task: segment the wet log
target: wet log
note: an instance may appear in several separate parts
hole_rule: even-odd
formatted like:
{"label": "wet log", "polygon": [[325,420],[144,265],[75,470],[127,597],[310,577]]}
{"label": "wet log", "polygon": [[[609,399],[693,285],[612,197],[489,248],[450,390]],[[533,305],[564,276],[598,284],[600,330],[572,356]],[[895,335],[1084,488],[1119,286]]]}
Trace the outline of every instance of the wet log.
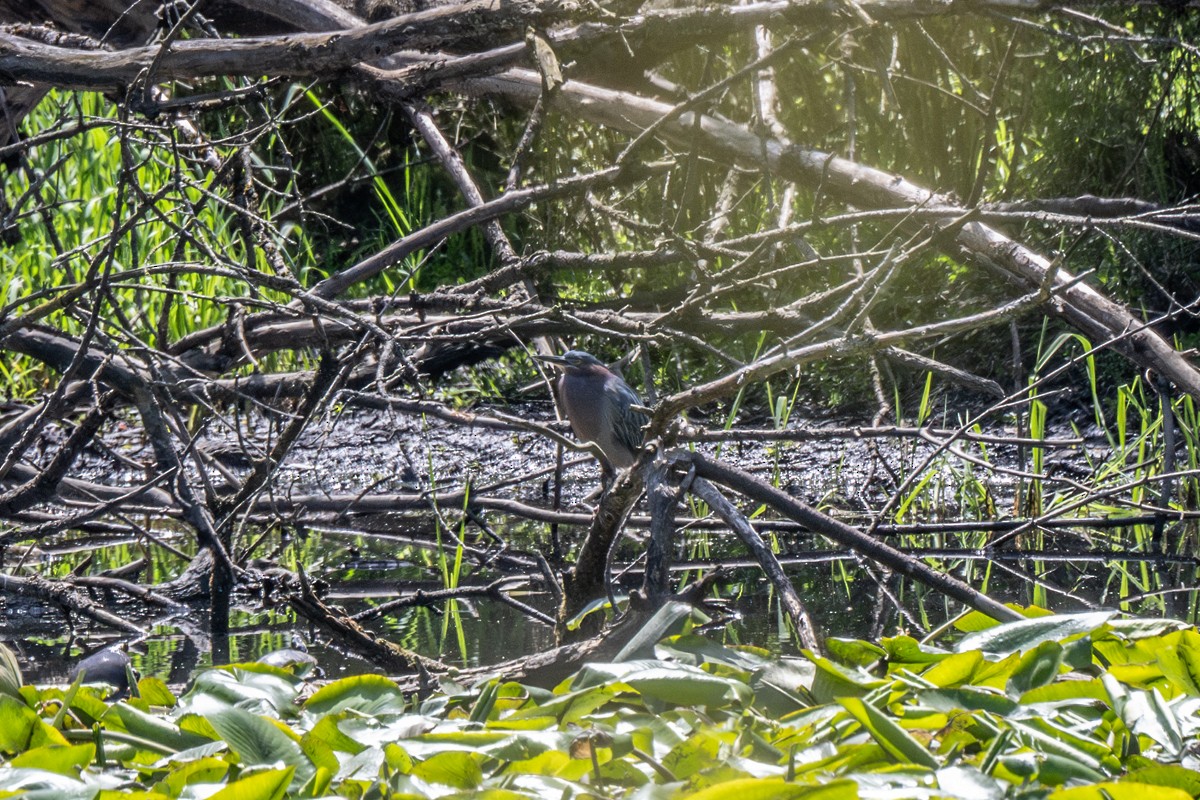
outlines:
{"label": "wet log", "polygon": [[342,644],[358,653],[368,660],[394,673],[423,675],[445,673],[449,671],[449,667],[434,659],[427,658],[374,635],[364,629],[347,615],[328,606],[316,594],[305,576],[300,574],[294,587],[286,596],[287,603],[301,616],[322,628]]}
{"label": "wet log", "polygon": [[0,591],[25,597],[38,599],[59,605],[66,611],[72,612],[92,620],[104,626],[130,634],[141,635],[145,633],[139,626],[101,607],[68,585],[44,579],[39,576],[22,577],[0,573]]}

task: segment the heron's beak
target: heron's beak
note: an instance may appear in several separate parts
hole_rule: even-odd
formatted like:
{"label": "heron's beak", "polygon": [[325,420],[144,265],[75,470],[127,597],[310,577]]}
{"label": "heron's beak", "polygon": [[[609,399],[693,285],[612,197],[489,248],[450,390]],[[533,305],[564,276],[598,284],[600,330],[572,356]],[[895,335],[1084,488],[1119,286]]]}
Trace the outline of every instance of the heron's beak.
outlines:
{"label": "heron's beak", "polygon": [[532,358],[541,362],[561,367],[566,366],[567,362],[562,356],[556,355],[551,355],[547,356],[534,354]]}

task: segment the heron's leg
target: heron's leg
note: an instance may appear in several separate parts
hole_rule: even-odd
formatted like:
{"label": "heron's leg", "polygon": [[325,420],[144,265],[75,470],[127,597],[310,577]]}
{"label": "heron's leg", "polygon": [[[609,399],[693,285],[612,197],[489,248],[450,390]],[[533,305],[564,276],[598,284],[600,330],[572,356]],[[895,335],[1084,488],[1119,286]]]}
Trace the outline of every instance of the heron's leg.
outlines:
{"label": "heron's leg", "polygon": [[610,489],[615,479],[615,472],[610,464],[606,460],[600,459],[601,471],[601,480],[599,486],[584,498],[584,502],[590,505],[597,500]]}

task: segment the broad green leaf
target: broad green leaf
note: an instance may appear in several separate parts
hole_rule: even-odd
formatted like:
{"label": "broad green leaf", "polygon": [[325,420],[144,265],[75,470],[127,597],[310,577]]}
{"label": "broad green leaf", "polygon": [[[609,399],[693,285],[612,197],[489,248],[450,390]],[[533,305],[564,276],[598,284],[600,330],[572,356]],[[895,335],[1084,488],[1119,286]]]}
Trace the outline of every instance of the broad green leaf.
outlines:
{"label": "broad green leaf", "polygon": [[1096,782],[1101,780],[1105,777],[1102,772],[1093,769],[1070,756],[1065,756],[1054,754],[1043,754],[1039,756],[1040,766],[1038,777],[1040,781],[1049,785],[1064,785],[1068,780]]}
{"label": "broad green leaf", "polygon": [[757,707],[774,717],[781,717],[793,712],[811,707],[813,702],[809,689],[814,679],[815,669],[811,662],[799,659],[782,659],[771,664],[751,678],[750,685],[754,692],[754,702]]}
{"label": "broad green leaf", "polygon": [[313,765],[331,774],[336,772],[340,767],[340,763],[332,748],[323,740],[311,736],[306,733],[300,737],[299,745],[302,751]]}
{"label": "broad green leaf", "polygon": [[705,729],[696,732],[686,740],[675,745],[662,761],[665,767],[680,779],[685,779],[713,764],[722,747],[732,743],[732,736],[723,737],[714,731]]}
{"label": "broad green leaf", "polygon": [[1178,757],[1183,746],[1183,732],[1174,712],[1155,688],[1148,691],[1140,690],[1131,693],[1121,716],[1129,728],[1136,733],[1147,737],[1162,747],[1166,755],[1173,760]]}
{"label": "broad green leaf", "polygon": [[207,800],[280,800],[284,797],[293,778],[293,768],[288,768],[258,772],[231,783],[221,790],[210,796]]}
{"label": "broad green leaf", "polygon": [[9,694],[0,694],[0,752],[13,753],[20,752],[28,747],[34,731],[40,721],[39,717],[28,705]]}
{"label": "broad green leaf", "polygon": [[997,655],[1005,655],[1030,649],[1046,641],[1061,641],[1070,637],[1089,633],[1099,628],[1115,615],[1117,611],[1099,611],[1076,614],[1055,615],[1006,623],[965,636],[957,643],[955,650],[960,653],[974,650],[978,650]]}
{"label": "broad green leaf", "polygon": [[689,797],[702,790],[721,784],[749,778],[761,778],[766,776],[756,775],[752,772],[738,766],[737,759],[731,757],[726,759],[711,760],[700,770],[690,775],[681,791],[682,796]]}
{"label": "broad green leaf", "polygon": [[448,785],[460,789],[472,789],[478,787],[482,781],[483,775],[480,763],[482,756],[462,751],[450,751],[431,756],[412,768],[412,775],[433,783]]}
{"label": "broad green leaf", "polygon": [[1021,695],[1020,699],[1021,705],[1027,707],[1050,703],[1058,703],[1075,700],[1106,701],[1109,696],[1101,680],[1093,679],[1091,680],[1060,680],[1028,691]]}
{"label": "broad green leaf", "polygon": [[748,685],[741,681],[717,676],[695,667],[656,660],[587,664],[580,672],[575,685],[593,686],[616,683],[627,685],[643,695],[681,705],[723,706],[733,702],[748,702],[752,694]]}
{"label": "broad green leaf", "polygon": [[105,726],[120,728],[139,738],[159,745],[165,752],[182,750],[207,743],[205,739],[193,733],[188,732],[163,717],[142,711],[123,702],[113,704],[103,719]]}
{"label": "broad green leaf", "polygon": [[825,640],[826,650],[830,657],[837,662],[852,667],[861,667],[868,666],[887,657],[889,653],[880,646],[860,640],[831,637]]}
{"label": "broad green leaf", "polygon": [[[610,683],[606,685],[584,685],[580,688],[560,695],[544,703],[519,709],[510,715],[509,720],[519,720],[527,718],[541,718],[550,715],[557,719],[559,723],[575,722],[608,704],[618,695],[629,691],[629,687],[616,683]],[[587,679],[586,667],[575,676],[573,686]],[[591,679],[597,679],[592,674]]]}
{"label": "broad green leaf", "polygon": [[303,705],[306,710],[320,715],[350,709],[368,715],[376,715],[382,713],[403,713],[406,707],[405,699],[399,687],[389,679],[381,675],[367,674],[340,679],[323,687],[313,694]]}
{"label": "broad green leaf", "polygon": [[530,758],[510,761],[503,770],[507,773],[526,773],[550,776],[556,776],[571,780],[578,780],[592,770],[590,760],[571,758],[569,754],[563,750],[549,750]]}
{"label": "broad green leaf", "polygon": [[1180,693],[1180,689],[1171,681],[1166,678],[1160,663],[1153,664],[1140,664],[1109,667],[1108,674],[1122,683],[1139,688],[1147,688],[1157,685],[1162,685],[1165,689],[1170,691],[1173,696]]}
{"label": "broad green leaf", "polygon": [[727,647],[706,637],[694,634],[686,634],[672,637],[658,643],[653,652],[654,658],[697,666],[706,663],[716,665],[724,665],[731,668],[748,672],[764,668],[771,663],[770,654],[765,652],[755,652],[748,648],[736,648]]}
{"label": "broad green leaf", "polygon": [[938,710],[949,711],[960,709],[971,710],[984,710],[1000,716],[1007,716],[1015,712],[1021,706],[1016,701],[1006,696],[990,691],[968,687],[920,691],[918,695],[921,703]]}
{"label": "broad green leaf", "polygon": [[379,717],[361,716],[350,710],[337,726],[343,733],[361,745],[368,747],[382,747],[391,742],[415,737],[434,729],[438,723],[437,718],[421,715],[412,715],[396,716],[386,714]]}
{"label": "broad green leaf", "polygon": [[856,697],[861,696],[883,685],[885,681],[858,669],[848,668],[824,658],[812,656],[812,660],[816,668],[811,689],[811,693],[818,703],[827,703],[841,697]]}
{"label": "broad green leaf", "polygon": [[483,751],[510,739],[512,733],[473,727],[452,727],[442,726],[442,730],[421,733],[410,738],[406,737],[405,746],[414,757],[420,759],[448,750],[459,750],[473,752]]}
{"label": "broad green leaf", "polygon": [[910,636],[903,635],[883,639],[882,644],[886,652],[889,664],[910,664],[914,665],[938,662],[951,656],[949,651],[923,644]]}
{"label": "broad green leaf", "polygon": [[1187,694],[1194,696],[1200,695],[1200,635],[1194,629],[1181,632],[1178,643],[1162,648],[1158,654],[1158,663],[1163,673],[1171,683]]}
{"label": "broad green leaf", "polygon": [[273,721],[237,708],[228,708],[210,715],[208,719],[221,736],[246,764],[261,765],[285,764],[295,772],[295,779],[302,784],[311,778],[315,768],[295,739]]}
{"label": "broad green leaf", "polygon": [[67,745],[69,743],[62,732],[44,720],[39,719],[30,736],[29,747],[38,747],[46,745]]}
{"label": "broad green leaf", "polygon": [[621,786],[636,787],[647,784],[649,780],[646,775],[630,762],[623,759],[612,759],[600,764],[600,776],[605,783],[614,783]]}
{"label": "broad green leaf", "polygon": [[1097,770],[1084,765],[1068,757],[1052,754],[1027,752],[1001,756],[995,771],[996,775],[1018,784],[1034,778],[1049,786],[1060,786],[1068,780],[1095,782],[1104,780],[1105,776]]}
{"label": "broad green leaf", "polygon": [[210,741],[206,744],[180,751],[164,756],[154,763],[155,768],[163,768],[176,767],[187,764],[197,759],[204,759],[225,752],[230,749],[226,742],[219,740],[219,736],[214,729],[212,733],[214,741]]}
{"label": "broad green leaf", "polygon": [[30,749],[13,758],[10,763],[14,767],[39,769],[74,777],[85,767],[91,764],[95,754],[95,745],[89,743],[76,745],[47,745]]}
{"label": "broad green leaf", "polygon": [[415,763],[406,749],[395,743],[389,743],[383,749],[383,754],[384,760],[390,770],[406,774],[411,773]]}
{"label": "broad green leaf", "polygon": [[370,747],[355,755],[343,760],[340,768],[335,778],[336,782],[343,784],[347,781],[356,779],[373,782],[377,779],[385,765],[385,756],[382,748],[376,747]]}
{"label": "broad green leaf", "polygon": [[984,661],[983,654],[978,651],[971,651],[954,654],[934,664],[921,674],[923,679],[939,687],[956,687],[970,682]]}
{"label": "broad green leaf", "polygon": [[[486,726],[491,730],[514,731],[534,731],[557,727],[557,719],[552,716],[534,716],[517,718],[513,715],[507,718],[489,721]],[[529,707],[535,711],[540,710],[537,705]]]}
{"label": "broad green leaf", "polygon": [[1063,651],[1063,663],[1068,670],[1081,671],[1089,670],[1095,662],[1093,637],[1098,634],[1094,632],[1089,635],[1067,641],[1062,643]]}
{"label": "broad green leaf", "polygon": [[1091,785],[1058,790],[1049,795],[1049,800],[1191,800],[1192,796],[1183,790],[1169,787],[1127,782],[1105,782]]}
{"label": "broad green leaf", "polygon": [[[1182,636],[1179,632],[1169,632],[1159,636],[1136,639],[1129,639],[1113,635],[1111,630],[1105,635],[1097,637],[1093,642],[1093,650],[1110,665],[1156,664],[1160,651],[1166,647],[1176,645]],[[1110,620],[1109,627],[1118,623],[1122,620]]]}
{"label": "broad green leaf", "polygon": [[834,780],[820,785],[812,786],[787,782],[780,778],[754,779],[756,778],[734,780],[714,785],[689,796],[689,800],[800,800],[857,800],[858,796],[857,784],[850,780]]}
{"label": "broad green leaf", "polygon": [[193,713],[185,713],[177,716],[176,720],[181,730],[201,737],[208,741],[219,739],[219,735],[207,718]]}
{"label": "broad green leaf", "polygon": [[228,773],[230,766],[225,760],[211,757],[201,757],[181,764],[171,771],[156,784],[157,789],[173,797],[178,797],[183,791],[186,786],[196,783],[203,784],[212,784],[223,780]]}
{"label": "broad green leaf", "polygon": [[690,604],[672,600],[659,607],[655,612],[630,639],[612,660],[619,662],[653,657],[655,645],[666,637],[687,632],[693,624],[704,624],[712,620],[708,616]]}
{"label": "broad green leaf", "polygon": [[1150,638],[1156,638],[1165,634],[1187,629],[1191,626],[1181,620],[1169,619],[1137,618],[1117,618],[1110,621],[1108,625],[1112,632],[1128,639],[1135,640]]}
{"label": "broad green leaf", "polygon": [[153,706],[174,707],[177,701],[176,697],[162,680],[153,676],[148,676],[138,680],[138,694],[147,704]]}
{"label": "broad green leaf", "polygon": [[1005,795],[1005,784],[1002,782],[982,773],[977,769],[965,767],[949,767],[937,770],[936,774],[940,796],[948,798],[961,798],[961,800],[1001,800]]}
{"label": "broad green leaf", "polygon": [[1134,770],[1122,777],[1122,782],[1127,781],[1132,783],[1171,787],[1185,791],[1193,797],[1200,796],[1200,772],[1173,764],[1162,764]]}
{"label": "broad green leaf", "polygon": [[699,669],[664,662],[660,665],[646,667],[625,674],[622,681],[643,695],[679,705],[698,705],[708,707],[720,707],[735,703],[748,703],[753,695],[749,686],[742,681],[718,677]]}
{"label": "broad green leaf", "polygon": [[104,717],[108,710],[109,704],[99,697],[97,691],[94,687],[80,686],[74,697],[70,699],[69,706],[70,710],[82,722],[89,727]]}
{"label": "broad green leaf", "polygon": [[190,689],[179,702],[180,710],[207,716],[225,707],[235,707],[256,713],[270,713],[274,715],[291,715],[295,713],[294,701],[302,684],[301,680],[285,670],[252,662],[208,669],[197,674]]}
{"label": "broad green leaf", "polygon": [[984,660],[980,662],[970,679],[970,683],[978,687],[992,688],[1002,690],[1006,688],[1008,680],[1020,661],[1020,654],[1015,652],[996,661]]}
{"label": "broad green leaf", "polygon": [[0,693],[16,698],[21,699],[20,690],[23,684],[23,676],[18,662],[14,653],[5,645],[0,642]]}
{"label": "broad green leaf", "polygon": [[41,770],[0,767],[0,786],[6,794],[0,796],[18,797],[22,800],[93,800],[98,794],[96,785],[88,785],[76,779]]}
{"label": "broad green leaf", "polygon": [[[302,797],[320,797],[326,795],[331,785],[335,773],[329,769],[323,766],[318,768],[308,783],[301,787],[298,794]],[[298,674],[305,674],[308,670],[297,670]]]}
{"label": "broad green leaf", "polygon": [[[1059,751],[1047,746],[1042,748],[1072,758],[1079,758],[1078,753],[1085,753],[1096,760],[1098,767],[1102,769],[1109,768],[1113,771],[1119,771],[1120,765],[1112,751],[1111,745],[1095,727],[1087,727],[1076,724],[1078,720],[1077,714],[1060,714],[1058,710],[1047,709],[1043,714],[1034,713],[1019,721],[1013,720],[1014,726],[1021,725],[1026,730],[1038,730],[1061,746],[1070,746],[1074,751]],[[1077,713],[1083,710],[1079,705],[1071,709]]]}
{"label": "broad green leaf", "polygon": [[337,723],[343,715],[339,714],[324,714],[304,736],[321,740],[332,749],[356,754],[365,749],[365,745],[343,733]]}
{"label": "broad green leaf", "polygon": [[[954,621],[954,629],[964,633],[973,633],[997,627],[1002,623],[981,612],[972,610]],[[1023,607],[1013,603],[1005,603],[1006,607],[1029,619],[1053,615],[1052,611],[1036,606]]]}
{"label": "broad green leaf", "polygon": [[1008,680],[1008,693],[1014,697],[1020,696],[1032,689],[1045,686],[1053,681],[1058,675],[1063,663],[1063,647],[1056,641],[1043,641],[1023,655]]}
{"label": "broad green leaf", "polygon": [[[598,613],[610,608],[611,604],[606,596],[592,600],[588,603],[571,618],[566,623],[566,628],[573,631],[578,630],[584,619],[594,613]],[[619,606],[627,603],[628,599],[628,595],[619,595],[615,598]]]}
{"label": "broad green leaf", "polygon": [[[1038,718],[1028,723],[1011,719],[1010,724],[1024,744],[1033,749],[1046,754],[1059,756],[1091,771],[1096,775],[1096,779],[1102,778],[1100,759],[1088,751],[1097,749],[1106,752],[1103,746],[1082,748],[1076,746],[1073,742],[1078,741],[1080,737],[1074,736],[1060,727],[1055,726],[1047,720]],[[1049,731],[1040,729],[1040,726],[1050,727]]]}
{"label": "broad green leaf", "polygon": [[520,733],[506,736],[493,744],[481,746],[478,751],[492,758],[508,761],[526,760],[550,749],[562,749],[568,745],[569,734],[549,731],[544,733],[538,732]]}
{"label": "broad green leaf", "polygon": [[509,716],[508,721],[518,721],[527,719],[538,720],[550,715],[560,723],[575,722],[608,704],[618,694],[629,691],[629,687],[621,684],[601,685],[591,685],[583,683],[589,678],[585,668],[580,670],[572,681],[572,685],[581,687],[540,704],[530,704],[526,708],[518,709]]}
{"label": "broad green leaf", "polygon": [[900,762],[916,764],[935,770],[939,765],[935,757],[896,722],[878,709],[858,698],[839,698],[838,702],[866,729],[879,745]]}

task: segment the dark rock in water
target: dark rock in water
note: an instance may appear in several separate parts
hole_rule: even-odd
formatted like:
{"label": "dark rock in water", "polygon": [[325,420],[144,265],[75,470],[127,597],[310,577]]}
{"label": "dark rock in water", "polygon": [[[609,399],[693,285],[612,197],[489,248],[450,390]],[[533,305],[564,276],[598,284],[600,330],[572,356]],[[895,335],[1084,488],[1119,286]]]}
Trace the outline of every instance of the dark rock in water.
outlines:
{"label": "dark rock in water", "polygon": [[317,658],[302,650],[293,648],[284,648],[264,653],[256,662],[284,669],[290,670],[294,675],[303,676],[307,674],[317,666]]}
{"label": "dark rock in water", "polygon": [[82,674],[84,683],[90,684],[99,683],[107,684],[115,688],[116,692],[114,697],[118,698],[128,694],[130,689],[129,675],[132,670],[131,661],[128,655],[122,651],[113,649],[103,649],[81,660],[73,667],[68,676],[72,683]]}

